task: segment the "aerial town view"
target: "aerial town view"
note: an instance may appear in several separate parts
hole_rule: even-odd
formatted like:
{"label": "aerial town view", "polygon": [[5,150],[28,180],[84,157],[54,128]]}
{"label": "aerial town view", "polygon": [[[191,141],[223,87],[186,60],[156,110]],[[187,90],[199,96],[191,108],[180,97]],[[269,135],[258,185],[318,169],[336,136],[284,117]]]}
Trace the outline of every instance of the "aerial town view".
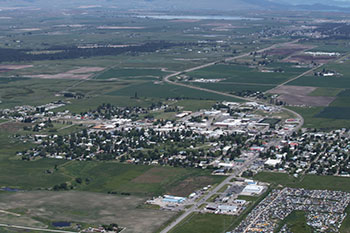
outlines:
{"label": "aerial town view", "polygon": [[277,233],[350,232],[350,0],[171,0],[54,0],[0,0],[0,233],[39,233],[43,232],[72,233],[84,232],[135,233],[251,233],[256,232]]}

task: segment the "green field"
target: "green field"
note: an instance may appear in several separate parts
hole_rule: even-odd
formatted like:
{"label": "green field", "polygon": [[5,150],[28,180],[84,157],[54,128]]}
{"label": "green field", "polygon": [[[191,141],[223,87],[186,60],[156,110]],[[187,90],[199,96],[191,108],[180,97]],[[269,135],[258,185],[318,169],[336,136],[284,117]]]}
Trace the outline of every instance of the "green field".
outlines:
{"label": "green field", "polygon": [[[261,72],[255,68],[251,68],[247,66],[239,65],[216,65],[210,67],[188,73],[188,75],[193,78],[218,79],[225,79],[225,82],[245,83],[264,84],[278,84],[291,78],[306,71],[303,69],[288,69],[283,73],[274,72],[268,73]],[[276,68],[280,68],[280,66],[276,66]]]}
{"label": "green field", "polygon": [[[194,169],[188,169],[165,167],[160,168],[151,166],[131,165],[115,163],[89,162],[80,162],[76,161],[68,162],[62,160],[44,159],[32,162],[28,162],[16,160],[7,160],[3,159],[0,166],[0,187],[9,187],[27,190],[47,189],[65,182],[70,183],[77,190],[107,193],[107,192],[128,193],[139,195],[154,196],[166,193],[173,194],[181,193],[188,194],[209,184],[214,184],[221,181],[223,177],[211,176],[209,171],[205,171]],[[76,178],[89,179],[81,185],[74,182]],[[184,190],[178,190],[177,187],[183,187],[183,182],[187,185]],[[50,174],[46,172],[48,170],[53,171]],[[54,169],[57,164],[58,169]]]}
{"label": "green field", "polygon": [[128,68],[122,69],[117,69],[113,68],[111,69],[106,71],[95,77],[95,79],[107,79],[118,78],[137,77],[142,77],[149,76],[156,77],[160,77],[166,74],[166,73],[158,69],[126,69]]}
{"label": "green field", "polygon": [[252,84],[253,85],[248,84],[244,84],[234,83],[236,84],[230,83],[221,82],[219,83],[212,83],[208,84],[204,83],[192,83],[192,85],[195,85],[200,87],[209,89],[219,91],[230,93],[238,93],[244,91],[250,91],[254,92],[258,91],[263,92],[271,89],[275,87],[275,85],[269,85],[271,84],[266,85]]}
{"label": "green field", "polygon": [[169,98],[186,98],[193,99],[214,100],[227,100],[231,101],[242,102],[240,100],[233,98],[223,96],[218,94],[206,92],[185,87],[175,86],[170,84],[164,83],[156,84],[152,82],[147,82],[145,83],[137,84],[133,85],[108,93],[109,95],[114,96],[127,96],[131,97],[135,96],[136,93],[138,97],[144,98],[143,97]]}
{"label": "green field", "polygon": [[261,181],[270,183],[274,185],[281,185],[294,188],[317,189],[326,190],[335,190],[347,192],[350,192],[349,179],[345,177],[325,176],[310,175],[306,175],[301,178],[295,178],[287,174],[281,173],[260,172],[255,177],[254,175],[254,179]]}
{"label": "green field", "polygon": [[196,214],[198,213],[190,215],[187,219],[186,219],[174,228],[175,229],[169,232],[174,233],[197,233],[199,232],[204,233],[220,233],[224,232],[228,229],[230,225],[236,218],[235,216],[216,215],[212,214]]}
{"label": "green field", "polygon": [[350,107],[325,107],[321,112],[314,116],[317,118],[324,118],[335,119],[350,120]]}
{"label": "green field", "polygon": [[350,127],[350,120],[344,119],[335,119],[329,120],[332,118],[319,118],[318,115],[322,112],[324,108],[320,107],[287,107],[297,112],[303,116],[304,120],[305,120],[304,125],[305,128],[328,129],[337,129],[345,127]]}
{"label": "green field", "polygon": [[328,96],[332,97],[341,96],[342,91],[343,89],[334,88],[330,88],[322,87],[323,88],[318,88],[314,91],[309,94],[309,96]]}

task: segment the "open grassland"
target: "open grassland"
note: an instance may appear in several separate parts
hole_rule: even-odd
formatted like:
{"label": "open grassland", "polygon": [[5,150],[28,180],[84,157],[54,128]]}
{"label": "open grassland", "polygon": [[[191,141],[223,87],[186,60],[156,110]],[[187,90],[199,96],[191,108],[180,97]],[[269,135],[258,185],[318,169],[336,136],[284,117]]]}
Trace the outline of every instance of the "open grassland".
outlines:
{"label": "open grassland", "polygon": [[282,185],[287,187],[298,188],[310,189],[317,190],[335,190],[347,192],[350,192],[349,179],[345,177],[325,176],[310,175],[306,175],[300,178],[295,178],[287,174],[281,173],[262,172],[253,177],[255,179],[261,181],[270,183],[274,185]]}
{"label": "open grassland", "polygon": [[93,96],[89,98],[87,98],[76,100],[71,100],[71,103],[68,105],[54,110],[57,111],[55,112],[60,111],[68,110],[71,112],[80,114],[81,113],[96,109],[99,106],[104,103],[109,103],[119,107],[134,106],[147,107],[151,105],[151,104],[155,102],[158,102],[162,99],[156,98],[132,98],[128,96],[122,96],[100,95],[96,95],[98,96]]}
{"label": "open grassland", "polygon": [[72,85],[73,85],[74,81],[64,80],[41,80],[14,78],[0,78],[1,87],[0,88],[0,99],[2,102],[0,105],[1,108],[5,108],[12,107],[18,105],[27,105],[25,104],[38,105],[44,104],[60,99],[55,96],[56,93],[67,88]]}
{"label": "open grassland", "polygon": [[193,99],[214,100],[220,100],[237,101],[241,101],[234,98],[227,97],[217,94],[206,92],[185,87],[176,86],[166,83],[162,83],[156,84],[152,82],[147,82],[145,83],[131,85],[122,89],[118,90],[108,93],[109,95],[114,96],[128,96],[132,97],[136,95],[139,97],[146,97],[169,98],[186,98]]}
{"label": "open grassland", "polygon": [[113,68],[111,69],[106,71],[95,77],[97,79],[106,79],[119,78],[138,77],[143,77],[147,76],[156,77],[160,77],[166,74],[166,73],[158,69],[137,69],[133,68],[117,69]]}
{"label": "open grassland", "polygon": [[73,223],[83,223],[84,226],[115,223],[127,228],[124,232],[144,232],[151,233],[155,231],[165,222],[176,214],[172,212],[140,208],[147,199],[143,197],[127,196],[120,196],[94,193],[84,192],[57,192],[35,191],[33,192],[4,193],[0,194],[0,209],[8,211],[19,215],[0,214],[0,222],[10,224],[38,227],[48,227],[53,228],[51,222],[61,221]]}
{"label": "open grassland", "polygon": [[327,88],[339,88],[350,87],[350,75],[346,76],[338,77],[322,77],[310,75],[307,75],[300,78],[289,83],[288,82],[289,85],[302,86],[322,87]]}
{"label": "open grassland", "polygon": [[181,107],[186,111],[197,111],[203,109],[211,109],[212,107],[216,102],[217,101],[209,100],[181,100],[173,103],[172,105]]}
{"label": "open grassland", "polygon": [[231,83],[221,82],[219,83],[208,83],[210,84],[204,83],[192,83],[193,86],[193,84],[200,87],[222,92],[231,93],[235,93],[233,94],[239,93],[243,91],[251,91],[255,92],[258,91],[263,92],[271,89],[275,87],[275,85],[269,85],[271,84],[266,85],[252,84],[253,85],[247,84]]}
{"label": "open grassland", "polygon": [[340,93],[342,93],[343,89],[335,88],[330,88],[320,87],[322,88],[318,88],[309,94],[309,96],[325,96],[334,97],[339,96]]}
{"label": "open grassland", "polygon": [[[27,190],[43,189],[47,189],[66,182],[71,184],[77,190],[99,192],[105,193],[109,192],[122,193],[129,193],[137,195],[155,196],[166,193],[186,196],[196,190],[210,184],[214,184],[221,181],[223,177],[211,176],[209,171],[205,171],[194,169],[188,169],[165,167],[158,167],[135,165],[120,164],[111,162],[107,163],[99,162],[80,162],[76,161],[68,162],[61,160],[45,159],[29,162],[18,160],[14,160],[2,159],[0,175],[1,179],[0,183],[0,187],[9,187]],[[85,181],[81,185],[74,181],[79,177]]]}
{"label": "open grassland", "polygon": [[[188,73],[189,76],[193,78],[216,79],[225,79],[224,83],[225,82],[243,83],[264,84],[278,84],[288,80],[289,79],[302,73],[305,72],[305,69],[298,69],[294,68],[286,67],[286,71],[282,72],[262,72],[255,68],[251,68],[247,66],[239,65],[216,65],[196,71]],[[281,67],[276,65],[276,67],[267,67],[272,71]]]}
{"label": "open grassland", "polygon": [[323,67],[318,70],[318,71],[322,71],[323,69],[328,70],[334,71],[341,75],[333,76],[329,77],[315,76],[312,74],[304,76],[296,80],[292,81],[289,85],[304,86],[308,86],[328,88],[338,88],[340,89],[350,87],[350,72],[348,68],[350,61],[348,60],[347,60],[342,63],[338,62],[340,61],[333,62],[323,66]]}
{"label": "open grassland", "polygon": [[335,119],[346,120],[350,120],[350,107],[325,107],[321,112],[314,116],[317,118],[322,118]]}
{"label": "open grassland", "polygon": [[175,227],[174,230],[170,231],[172,233],[199,233],[197,232],[206,233],[221,233],[226,231],[230,225],[237,217],[235,216],[230,216],[210,214],[200,214],[196,213],[191,215],[182,222]]}
{"label": "open grassland", "polygon": [[222,177],[211,176],[209,171],[204,171],[197,169],[188,169],[165,167],[139,166],[115,163],[87,162],[70,162],[58,168],[61,173],[71,177],[80,177],[84,179],[88,178],[89,182],[76,187],[79,190],[101,192],[115,192],[119,193],[124,192],[140,195],[154,196],[166,193],[173,194],[177,194],[181,191],[183,195],[188,195],[197,189],[209,184],[213,184],[222,180]]}
{"label": "open grassland", "polygon": [[333,52],[346,53],[350,51],[350,47],[349,46],[348,41],[344,40],[330,41],[320,41],[314,40],[316,41],[312,41],[312,45],[315,46],[317,46],[309,51],[316,52]]}
{"label": "open grassland", "polygon": [[303,116],[304,120],[305,120],[304,125],[305,128],[328,129],[337,129],[345,127],[350,127],[350,119],[340,119],[334,118],[332,115],[332,118],[326,118],[321,115],[320,117],[320,115],[324,109],[325,108],[319,107],[287,107],[297,112]]}

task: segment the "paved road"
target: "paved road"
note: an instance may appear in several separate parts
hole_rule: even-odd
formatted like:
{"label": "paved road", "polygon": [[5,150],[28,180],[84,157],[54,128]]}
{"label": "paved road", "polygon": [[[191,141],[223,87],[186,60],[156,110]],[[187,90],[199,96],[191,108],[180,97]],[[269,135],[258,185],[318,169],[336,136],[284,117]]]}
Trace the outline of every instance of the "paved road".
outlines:
{"label": "paved road", "polygon": [[169,232],[178,224],[186,218],[197,210],[201,205],[206,203],[210,197],[217,193],[217,192],[227,184],[230,183],[231,180],[239,175],[255,161],[255,158],[251,158],[251,159],[246,161],[239,169],[237,169],[229,176],[222,182],[217,186],[206,194],[203,198],[198,201],[196,205],[193,206],[184,213],[168,226],[159,233],[165,233]]}
{"label": "paved road", "polygon": [[[219,62],[222,62],[222,60],[214,62],[213,62],[192,68],[182,71],[171,74],[164,77],[164,81],[170,84],[189,88],[198,90],[212,93],[225,96],[242,100],[247,101],[252,101],[257,102],[262,104],[266,104],[266,102],[259,100],[243,97],[219,91],[217,91],[187,84],[172,81],[171,78],[178,76],[182,74],[198,70],[215,65]],[[299,123],[297,127],[296,126],[295,131],[297,131],[303,126],[304,122],[304,120],[302,116],[296,112],[292,110],[282,107],[282,109],[294,115],[299,119]],[[259,53],[275,48],[280,46],[284,46],[298,42],[296,41],[298,40],[290,42],[278,44],[256,51]],[[247,53],[234,57],[225,59],[224,61],[229,61],[245,57],[249,55],[251,53]],[[313,71],[319,67],[315,67],[292,79],[295,80]],[[284,83],[279,86],[284,85],[293,80],[289,80],[289,81]]]}
{"label": "paved road", "polygon": [[[180,75],[186,73],[198,70],[215,65],[216,64],[223,61],[227,62],[230,61],[248,56],[251,53],[246,53],[244,54],[223,60],[213,62],[192,68],[182,71],[171,74],[164,77],[164,81],[170,84],[189,88],[207,92],[213,93],[246,101],[252,101],[264,104],[267,104],[262,101],[249,98],[243,97],[238,96],[223,92],[213,90],[176,82],[169,80],[172,78]],[[210,197],[216,193],[223,187],[227,184],[234,178],[242,172],[253,163],[255,159],[248,160],[239,170],[233,171],[235,172],[217,186],[204,197],[195,205],[190,208],[167,227],[160,232],[163,233],[167,233],[171,231],[174,227],[198,209],[198,207],[205,203]],[[302,126],[304,124],[304,120],[302,116],[296,112],[292,110],[281,107],[286,111],[291,113],[296,116],[299,120],[299,125],[293,130],[295,131],[299,130]],[[281,46],[296,43],[298,40],[290,42],[284,43],[274,45],[257,51],[259,53]],[[294,80],[316,69],[314,68],[298,76]]]}
{"label": "paved road", "polygon": [[280,84],[274,88],[266,92],[273,93],[274,90],[276,90],[281,87],[287,84],[304,76],[307,75],[312,72],[318,69],[324,65],[325,64],[321,64],[317,66],[297,76],[284,82]]}
{"label": "paved road", "polygon": [[19,229],[29,230],[33,231],[44,232],[48,232],[65,233],[78,233],[76,232],[69,231],[55,230],[47,229],[37,228],[22,226],[13,225],[9,224],[0,224],[0,227],[12,228]]}

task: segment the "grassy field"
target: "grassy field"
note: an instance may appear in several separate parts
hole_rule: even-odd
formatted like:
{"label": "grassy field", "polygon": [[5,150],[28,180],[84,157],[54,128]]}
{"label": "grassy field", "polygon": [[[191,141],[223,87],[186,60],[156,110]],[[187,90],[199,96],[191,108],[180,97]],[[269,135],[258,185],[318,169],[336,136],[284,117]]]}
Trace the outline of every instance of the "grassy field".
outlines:
{"label": "grassy field", "polygon": [[216,215],[212,214],[198,214],[196,213],[191,215],[170,232],[173,233],[199,233],[197,232],[206,233],[221,233],[226,231],[230,225],[236,218],[235,216]]}
{"label": "grassy field", "polygon": [[188,195],[197,189],[209,184],[213,184],[222,180],[222,177],[218,177],[210,176],[210,172],[194,169],[188,169],[164,167],[139,166],[115,163],[85,162],[74,162],[63,165],[59,169],[65,175],[75,177],[88,178],[90,182],[77,187],[78,190],[101,192],[126,192],[141,195],[154,196],[166,193],[173,194],[179,194],[179,190],[176,190],[177,186],[181,186],[183,195],[187,194]]}
{"label": "grassy field", "polygon": [[254,175],[254,179],[261,181],[267,182],[276,185],[281,185],[289,187],[298,188],[312,189],[331,190],[336,190],[341,191],[350,192],[349,179],[345,177],[324,176],[310,175],[306,175],[301,178],[295,178],[287,174],[281,173],[260,172],[255,177]]}
{"label": "grassy field", "polygon": [[128,96],[133,97],[137,92],[137,96],[142,98],[145,97],[168,98],[188,98],[193,99],[216,100],[221,100],[240,101],[234,98],[227,97],[217,94],[206,92],[185,87],[180,87],[165,83],[156,84],[152,82],[144,82],[146,83],[137,84],[126,87],[125,88],[108,93],[109,95],[114,96]]}
{"label": "grassy field", "polygon": [[[14,160],[3,159],[0,166],[0,187],[9,187],[27,190],[46,189],[65,182],[71,183],[76,190],[99,192],[105,193],[110,192],[123,193],[129,193],[137,195],[155,196],[163,193],[188,195],[197,189],[199,189],[209,184],[214,184],[221,181],[223,177],[211,176],[209,171],[205,171],[194,169],[188,169],[165,167],[158,167],[131,165],[115,163],[89,162],[68,162],[61,160],[45,159],[29,162]],[[78,184],[74,182],[76,178],[88,179],[88,181]],[[46,173],[49,169],[52,173]],[[58,169],[54,169],[57,164]]]}
{"label": "grassy field", "polygon": [[[3,223],[46,228],[46,227],[53,228],[52,223],[58,221],[70,222],[74,226],[76,222],[86,227],[95,225],[116,223],[127,228],[124,232],[130,233],[135,232],[144,232],[151,233],[155,231],[177,213],[166,211],[163,211],[141,207],[147,198],[132,196],[119,196],[95,193],[83,192],[57,192],[35,191],[31,192],[6,193],[0,194],[0,209],[19,214],[21,216],[16,216],[9,214],[0,213],[0,222]],[[77,231],[73,227],[72,231]]]}
{"label": "grassy field", "polygon": [[344,119],[335,119],[329,120],[332,118],[321,118],[319,117],[323,115],[318,115],[322,112],[324,108],[320,107],[287,107],[297,112],[302,115],[305,121],[304,126],[304,127],[308,128],[325,129],[337,129],[345,127],[350,127],[350,120]]}
{"label": "grassy field", "polygon": [[350,73],[348,67],[350,63],[349,61],[346,61],[342,63],[338,62],[333,62],[326,65],[319,69],[318,71],[322,71],[323,69],[328,70],[334,71],[340,74],[339,76],[328,77],[324,77],[314,76],[313,74],[305,76],[302,77],[289,83],[289,85],[308,86],[320,87],[327,88],[338,88],[340,89],[345,88],[349,88],[350,86]]}
{"label": "grassy field", "polygon": [[238,93],[244,91],[252,91],[254,92],[259,91],[263,92],[271,89],[275,87],[275,85],[267,84],[269,85],[249,84],[229,83],[230,82],[224,83],[226,82],[222,82],[218,83],[208,83],[210,84],[202,83],[192,83],[192,85],[193,85],[213,90],[225,92],[230,93]]}
{"label": "grassy field", "polygon": [[309,96],[327,96],[334,97],[339,96],[340,93],[342,93],[343,89],[335,88],[329,88],[321,87],[323,88],[318,88],[314,91],[309,94]]}
{"label": "grassy field", "polygon": [[217,101],[209,100],[181,100],[176,102],[172,105],[180,106],[178,107],[183,107],[183,110],[188,111],[197,111],[203,109],[211,109],[212,107]]}
{"label": "grassy field", "polygon": [[156,77],[160,77],[166,74],[166,73],[158,69],[133,69],[129,68],[121,69],[116,69],[112,68],[112,69],[106,71],[95,77],[97,79],[105,79],[118,78],[137,77],[142,77],[149,76]]}
{"label": "grassy field", "polygon": [[321,112],[314,116],[317,118],[322,118],[335,119],[346,120],[350,120],[350,106],[348,107],[328,107],[324,108]]}
{"label": "grassy field", "polygon": [[[251,68],[247,66],[239,65],[217,65],[188,73],[189,76],[193,78],[218,79],[225,79],[225,82],[245,83],[262,84],[268,84],[275,85],[283,82],[306,71],[303,69],[296,69],[288,68],[285,72],[281,73],[276,72],[267,73],[261,72],[255,68]],[[280,65],[275,67],[268,67],[272,69],[275,68],[280,68]]]}

